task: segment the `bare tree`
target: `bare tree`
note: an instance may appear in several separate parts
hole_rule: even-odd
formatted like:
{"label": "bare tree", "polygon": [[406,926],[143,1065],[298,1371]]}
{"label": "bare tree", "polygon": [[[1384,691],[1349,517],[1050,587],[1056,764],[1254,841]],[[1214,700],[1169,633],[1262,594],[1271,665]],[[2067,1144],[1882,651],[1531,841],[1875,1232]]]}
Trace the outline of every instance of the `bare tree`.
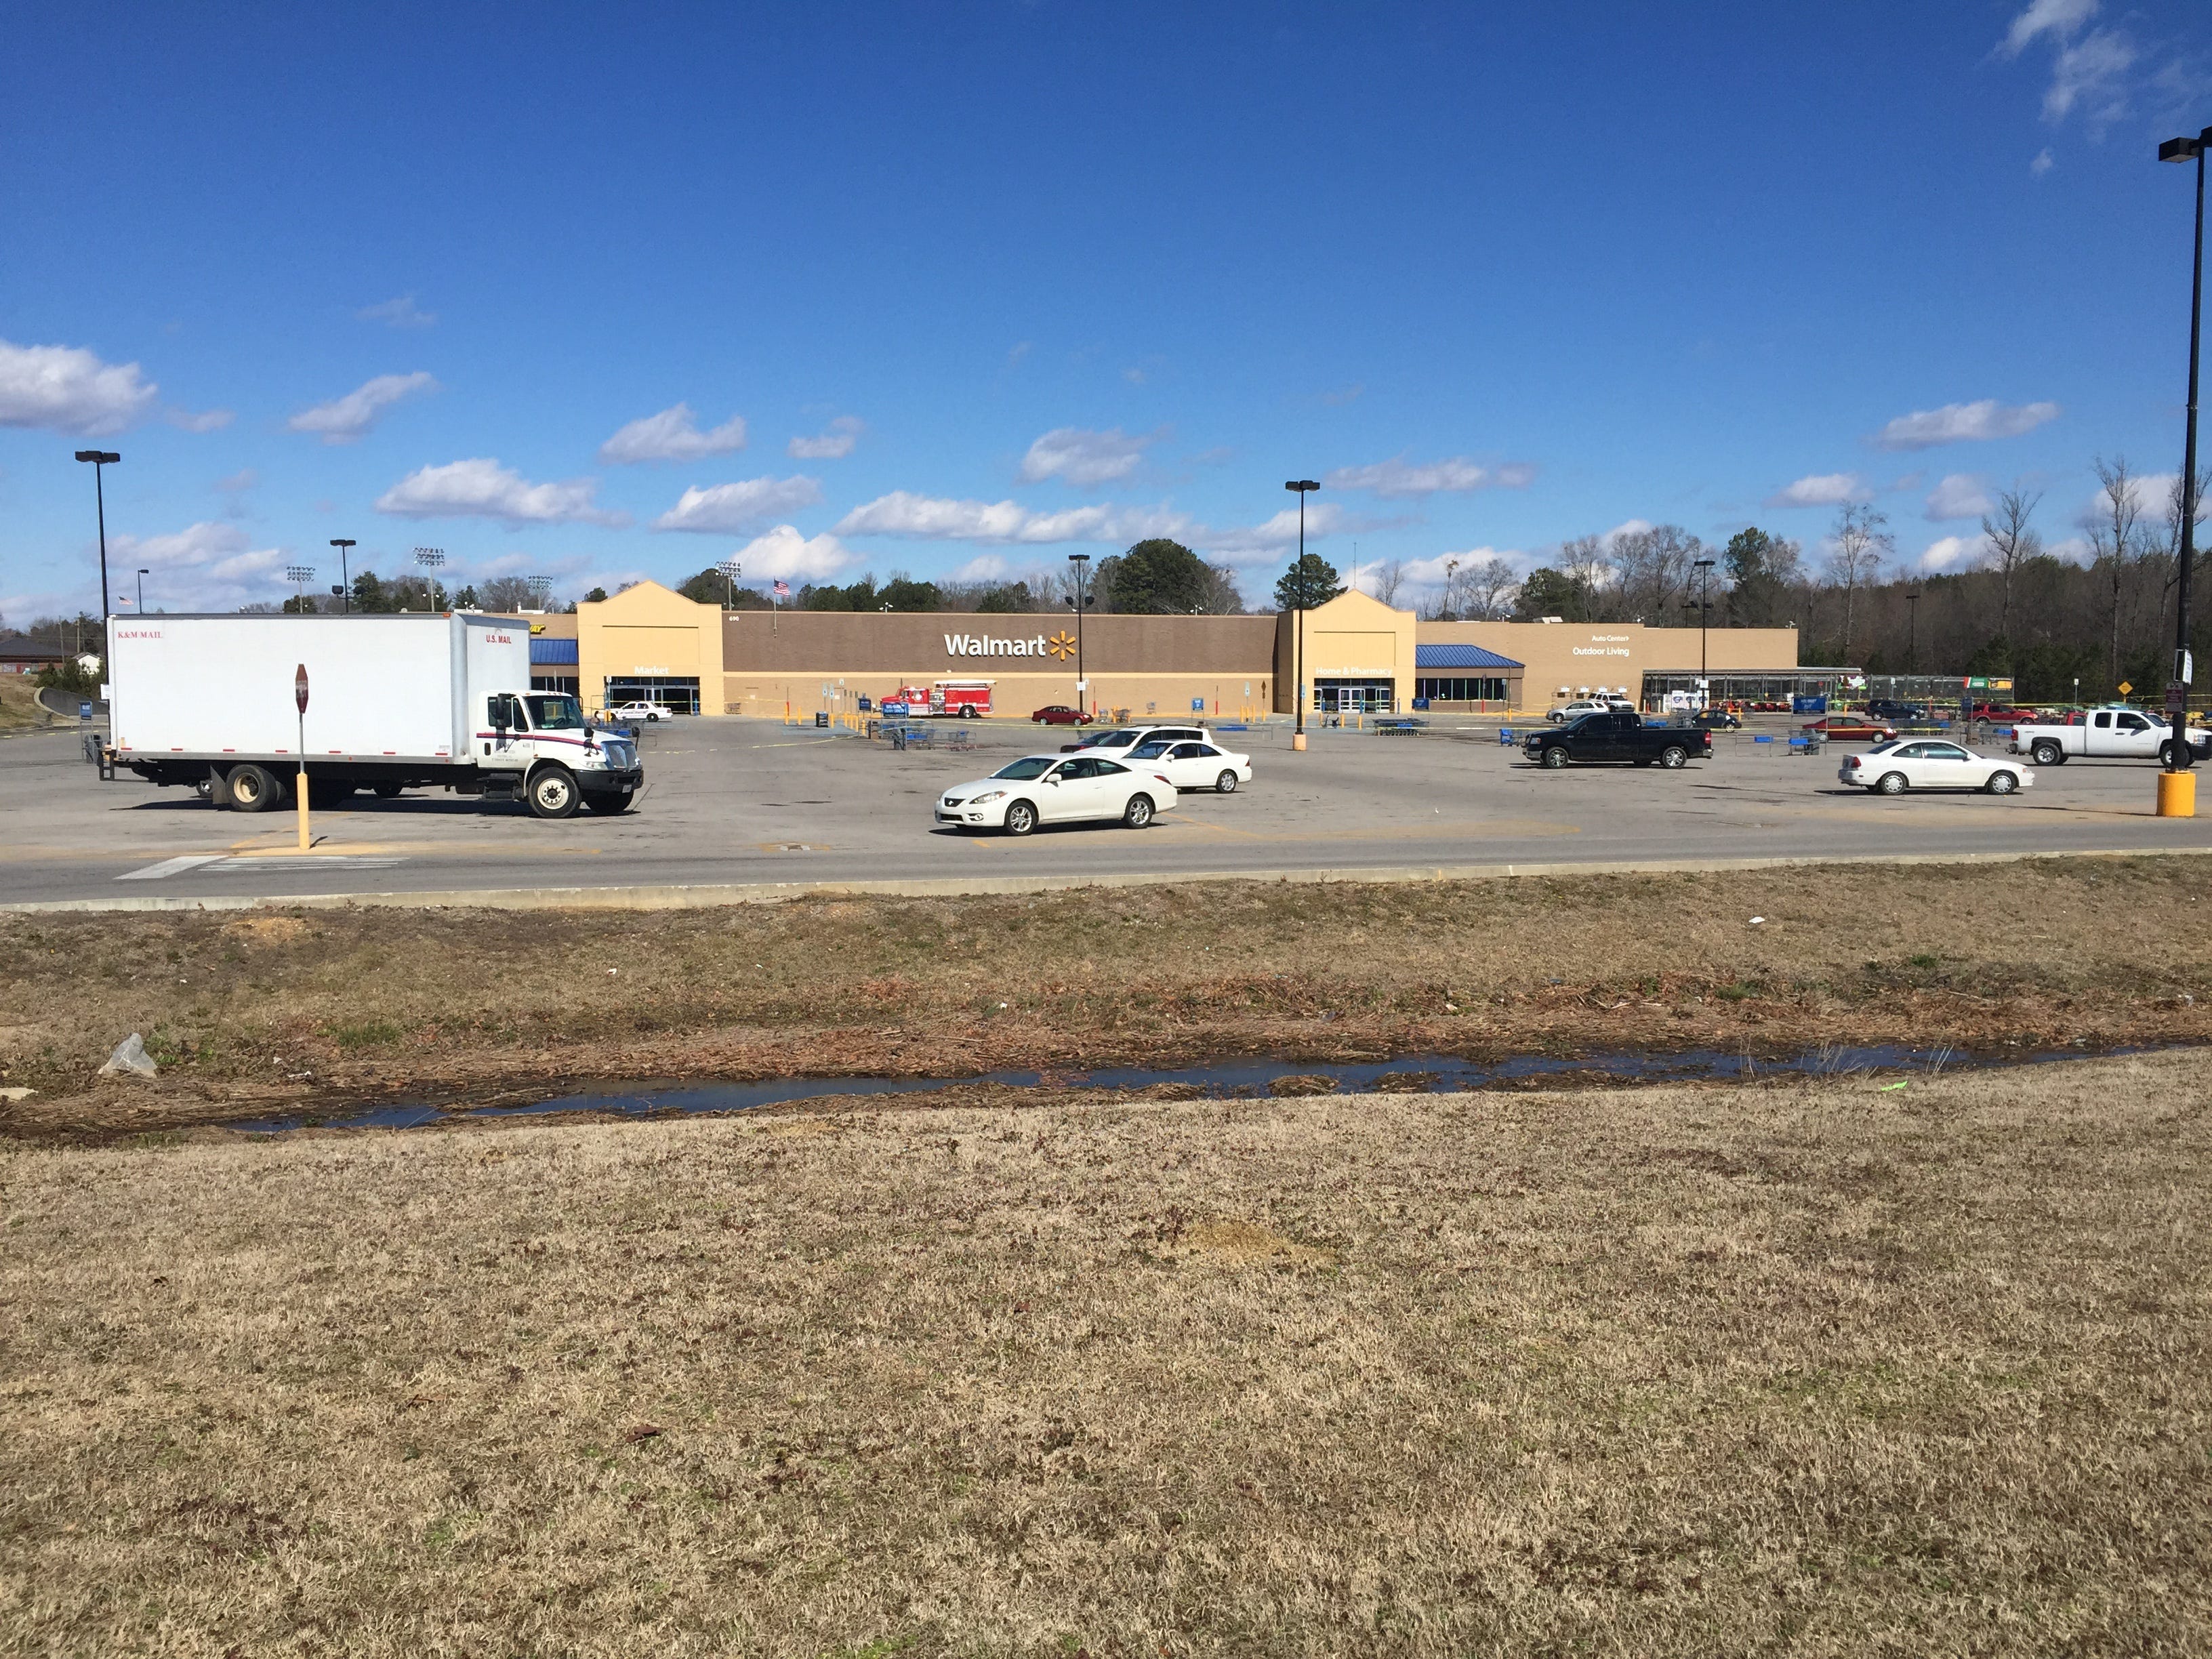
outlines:
{"label": "bare tree", "polygon": [[1588,613],[1576,621],[1595,621],[1605,606],[1606,589],[1611,569],[1605,544],[1598,536],[1584,535],[1563,542],[1555,568],[1567,578],[1585,605]]}
{"label": "bare tree", "polygon": [[1402,560],[1392,559],[1372,567],[1368,588],[1371,596],[1386,605],[1395,605],[1396,598],[1405,579],[1405,567]]}
{"label": "bare tree", "polygon": [[1244,612],[1245,604],[1233,570],[1228,564],[1209,564],[1206,568],[1206,584],[1201,606],[1205,614],[1237,615]]}
{"label": "bare tree", "polygon": [[1662,525],[1645,530],[1624,533],[1614,539],[1609,555],[1621,614],[1659,627],[1674,624],[1676,599],[1686,592],[1690,571],[1704,552],[1702,541],[1674,525]]}
{"label": "bare tree", "polygon": [[2124,591],[2142,555],[2138,480],[2132,475],[2124,455],[2116,457],[2109,463],[2100,457],[2094,463],[2100,486],[2099,499],[2087,527],[2095,556],[2095,568],[2104,574],[2110,589],[2108,672],[2114,682],[2118,679]]}
{"label": "bare tree", "polygon": [[1887,516],[1868,504],[1847,501],[1838,511],[1826,568],[1831,581],[1844,589],[1844,606],[1841,650],[1847,660],[1850,654],[1857,589],[1873,580],[1884,560],[1893,554],[1894,538],[1886,531]]}
{"label": "bare tree", "polygon": [[2013,639],[2012,617],[2015,578],[2023,562],[2042,552],[2042,538],[2029,525],[2030,516],[2041,498],[2039,492],[2032,495],[2016,487],[2000,492],[1993,512],[1982,516],[1981,527],[1989,548],[1988,561],[2000,576],[2002,597],[1999,635],[2009,643]]}
{"label": "bare tree", "polygon": [[1471,568],[1462,578],[1465,597],[1465,613],[1477,619],[1492,620],[1510,616],[1520,583],[1513,567],[1504,557],[1493,556],[1480,565]]}

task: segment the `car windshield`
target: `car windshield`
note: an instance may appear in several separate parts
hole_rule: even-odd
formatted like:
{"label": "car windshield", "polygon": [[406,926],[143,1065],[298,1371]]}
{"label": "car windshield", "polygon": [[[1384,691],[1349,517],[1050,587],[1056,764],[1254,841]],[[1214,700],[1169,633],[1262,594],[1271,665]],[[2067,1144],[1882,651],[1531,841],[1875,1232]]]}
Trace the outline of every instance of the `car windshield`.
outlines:
{"label": "car windshield", "polygon": [[1114,730],[1092,736],[1085,744],[1085,747],[1121,747],[1128,745],[1135,741],[1138,732],[1127,730]]}
{"label": "car windshield", "polygon": [[531,695],[525,699],[533,726],[541,730],[581,730],[585,726],[579,700],[572,696],[551,695]]}
{"label": "car windshield", "polygon": [[1891,739],[1875,744],[1868,752],[1875,754],[1880,754],[1892,750],[1899,746],[1899,740]]}
{"label": "car windshield", "polygon": [[1153,739],[1139,744],[1131,750],[1130,757],[1133,759],[1158,758],[1164,755],[1171,745],[1169,740]]}
{"label": "car windshield", "polygon": [[1034,781],[1056,763],[1056,757],[1029,757],[1013,762],[993,775],[996,778],[1020,781]]}

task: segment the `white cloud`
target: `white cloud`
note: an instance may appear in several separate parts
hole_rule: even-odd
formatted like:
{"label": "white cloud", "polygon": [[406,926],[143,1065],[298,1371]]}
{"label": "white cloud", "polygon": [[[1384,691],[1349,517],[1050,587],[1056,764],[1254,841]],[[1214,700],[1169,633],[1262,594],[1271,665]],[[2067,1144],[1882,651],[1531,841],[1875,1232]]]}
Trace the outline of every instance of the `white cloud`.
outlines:
{"label": "white cloud", "polygon": [[744,449],[747,440],[746,421],[735,416],[720,426],[703,433],[699,430],[693,410],[684,402],[625,425],[601,446],[598,457],[604,465],[692,461]]}
{"label": "white cloud", "polygon": [[1915,567],[1921,570],[1931,572],[1946,570],[1970,564],[1980,557],[1984,546],[1984,538],[1978,532],[1967,535],[1944,537],[1935,541],[1919,556]]}
{"label": "white cloud", "polygon": [[259,481],[259,476],[254,469],[248,467],[216,481],[211,487],[216,492],[225,494],[235,494],[252,489]]}
{"label": "white cloud", "polygon": [[1044,434],[1033,442],[1022,461],[1019,476],[1024,482],[1036,483],[1056,477],[1078,486],[1091,486],[1127,477],[1139,465],[1144,450],[1156,441],[1156,434],[1130,435],[1117,428],[1103,431],[1061,427]]}
{"label": "white cloud", "polygon": [[2033,177],[2041,178],[2054,167],[2055,162],[2051,149],[2046,145],[2029,164],[2029,170]]}
{"label": "white cloud", "polygon": [[109,537],[111,574],[118,594],[136,595],[135,578],[128,574],[141,567],[148,568],[149,608],[222,610],[291,590],[282,580],[281,571],[294,557],[284,547],[252,548],[246,532],[233,524],[201,521],[173,532],[143,537],[123,533]]}
{"label": "white cloud", "polygon": [[179,409],[166,411],[165,417],[170,425],[188,432],[200,434],[222,429],[229,426],[234,419],[234,410],[216,409],[197,413]]}
{"label": "white cloud", "polygon": [[[1217,532],[1203,526],[1193,526],[1188,534],[1194,546],[1231,555],[1277,555],[1297,547],[1300,533],[1298,510],[1294,507],[1282,510],[1259,525]],[[1308,506],[1304,519],[1304,538],[1309,544],[1354,526],[1342,508],[1333,502]]]}
{"label": "white cloud", "polygon": [[818,502],[823,497],[818,480],[796,475],[787,478],[764,477],[702,489],[694,486],[686,489],[677,505],[654,522],[655,530],[728,534],[752,530],[769,520]]}
{"label": "white cloud", "polygon": [[1834,506],[1866,498],[1867,490],[1856,474],[1840,473],[1803,477],[1767,497],[1764,504],[1771,508]]}
{"label": "white cloud", "polygon": [[1038,544],[1074,542],[1132,542],[1151,536],[1185,536],[1192,532],[1191,520],[1166,508],[1124,509],[1109,505],[1091,506],[1055,513],[1039,513],[1010,500],[996,502],[927,497],[901,490],[891,493],[851,510],[834,528],[841,535],[886,535],[921,539],[957,540],[997,544]]}
{"label": "white cloud", "polygon": [[[1463,550],[1443,553],[1430,558],[1403,562],[1402,580],[1409,586],[1424,589],[1443,587],[1451,574],[1448,567],[1455,561],[1459,570],[1466,571],[1485,564],[1492,558],[1504,558],[1517,570],[1528,568],[1529,556],[1521,550],[1502,550],[1487,545]],[[1362,566],[1363,586],[1372,567]]]}
{"label": "white cloud", "polygon": [[1653,521],[1638,518],[1632,518],[1602,533],[1598,538],[1602,547],[1609,552],[1623,537],[1644,534],[1655,528]]}
{"label": "white cloud", "polygon": [[60,346],[21,346],[0,339],[0,427],[42,428],[88,437],[108,436],[124,430],[149,413],[159,387],[143,379],[138,363],[108,365],[88,349]]}
{"label": "white cloud", "polygon": [[371,429],[384,410],[415,392],[436,390],[437,383],[428,373],[419,371],[406,374],[378,375],[345,396],[295,414],[287,422],[288,430],[319,435],[326,445],[337,445],[356,441]]}
{"label": "white cloud", "polygon": [[2037,39],[2047,34],[2060,41],[2069,38],[2099,9],[2100,0],[2034,0],[2014,19],[1999,50],[2006,58],[2015,57]]}
{"label": "white cloud", "polygon": [[1492,469],[1459,456],[1430,463],[1410,464],[1401,457],[1366,465],[1336,469],[1325,475],[1322,483],[1331,489],[1365,490],[1387,498],[1418,497],[1439,493],[1466,493],[1489,488],[1524,488],[1533,482],[1536,468],[1526,464],[1510,464]]}
{"label": "white cloud", "polygon": [[111,566],[136,560],[157,568],[196,567],[246,550],[250,544],[245,532],[234,525],[204,521],[194,523],[180,532],[148,537],[118,534],[109,537]]}
{"label": "white cloud", "polygon": [[781,523],[739,549],[737,555],[745,580],[815,580],[833,576],[856,561],[856,556],[833,534],[824,533],[809,538],[790,524]]}
{"label": "white cloud", "polygon": [[2062,410],[2056,402],[2044,401],[2014,406],[2002,404],[1993,398],[1947,405],[1933,410],[1918,411],[1891,420],[1870,441],[1884,450],[1913,450],[1961,441],[1996,440],[2021,434],[2058,416]]}
{"label": "white cloud", "polygon": [[1987,492],[1987,480],[1977,475],[1954,474],[1944,477],[1926,497],[1924,517],[1931,521],[1976,519],[1990,511],[1993,504]]}
{"label": "white cloud", "polygon": [[865,422],[856,417],[847,416],[835,418],[823,433],[813,437],[793,436],[787,444],[787,453],[795,459],[841,459],[851,454],[860,435],[865,429]]}
{"label": "white cloud", "polygon": [[374,505],[379,512],[410,518],[483,517],[498,520],[509,525],[583,523],[617,526],[629,522],[624,515],[600,511],[593,504],[597,481],[588,479],[532,484],[494,459],[477,458],[420,468],[386,490]]}
{"label": "white cloud", "polygon": [[969,560],[951,572],[952,580],[964,581],[999,580],[1005,577],[1012,567],[1008,560],[997,554],[981,554]]}
{"label": "white cloud", "polygon": [[2053,124],[2061,121],[2079,105],[2083,105],[2092,125],[2103,125],[2118,118],[2128,110],[2125,78],[2139,55],[2126,34],[2113,31],[2097,31],[2059,51],[2054,65],[2053,78],[2044,100],[2044,118]]}
{"label": "white cloud", "polygon": [[416,305],[414,295],[410,294],[359,309],[355,314],[360,320],[380,322],[397,329],[426,328],[436,323],[436,314],[421,310]]}

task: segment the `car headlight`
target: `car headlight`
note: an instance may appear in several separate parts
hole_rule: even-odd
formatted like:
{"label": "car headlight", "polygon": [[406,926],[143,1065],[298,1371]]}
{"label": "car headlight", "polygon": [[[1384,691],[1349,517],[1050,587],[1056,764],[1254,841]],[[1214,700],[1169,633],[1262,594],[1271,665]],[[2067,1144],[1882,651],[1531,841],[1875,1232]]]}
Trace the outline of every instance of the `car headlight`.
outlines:
{"label": "car headlight", "polygon": [[998,790],[993,790],[979,794],[972,798],[969,803],[972,805],[979,805],[993,802],[1004,798],[1007,792]]}

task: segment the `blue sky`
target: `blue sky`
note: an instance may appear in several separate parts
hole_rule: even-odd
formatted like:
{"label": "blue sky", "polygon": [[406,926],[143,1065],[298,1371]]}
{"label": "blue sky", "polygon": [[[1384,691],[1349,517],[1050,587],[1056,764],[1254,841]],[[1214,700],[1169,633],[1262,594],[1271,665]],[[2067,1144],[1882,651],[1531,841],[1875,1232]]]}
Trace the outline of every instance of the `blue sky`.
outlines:
{"label": "blue sky", "polygon": [[551,574],[562,592],[743,557],[749,580],[1020,572],[1168,532],[1231,562],[1255,600],[1285,562],[1285,477],[1319,477],[1311,544],[1340,566],[1403,559],[1417,584],[1453,554],[1537,562],[1564,537],[1664,520],[1716,539],[1751,521],[1816,546],[1842,496],[1868,495],[1889,514],[1902,562],[1969,559],[1978,494],[2018,479],[2046,491],[2039,526],[2064,546],[2101,453],[2171,474],[2182,442],[2190,174],[2153,160],[2157,140],[2212,123],[2212,13],[2188,3],[1472,8],[1047,3],[843,8],[181,7],[13,14],[14,85],[0,115],[0,612],[15,621],[95,599],[91,479],[70,451],[95,442],[126,456],[109,474],[110,562],[170,610],[283,597],[288,562],[330,567],[331,536],[388,573],[430,544],[465,573]]}

